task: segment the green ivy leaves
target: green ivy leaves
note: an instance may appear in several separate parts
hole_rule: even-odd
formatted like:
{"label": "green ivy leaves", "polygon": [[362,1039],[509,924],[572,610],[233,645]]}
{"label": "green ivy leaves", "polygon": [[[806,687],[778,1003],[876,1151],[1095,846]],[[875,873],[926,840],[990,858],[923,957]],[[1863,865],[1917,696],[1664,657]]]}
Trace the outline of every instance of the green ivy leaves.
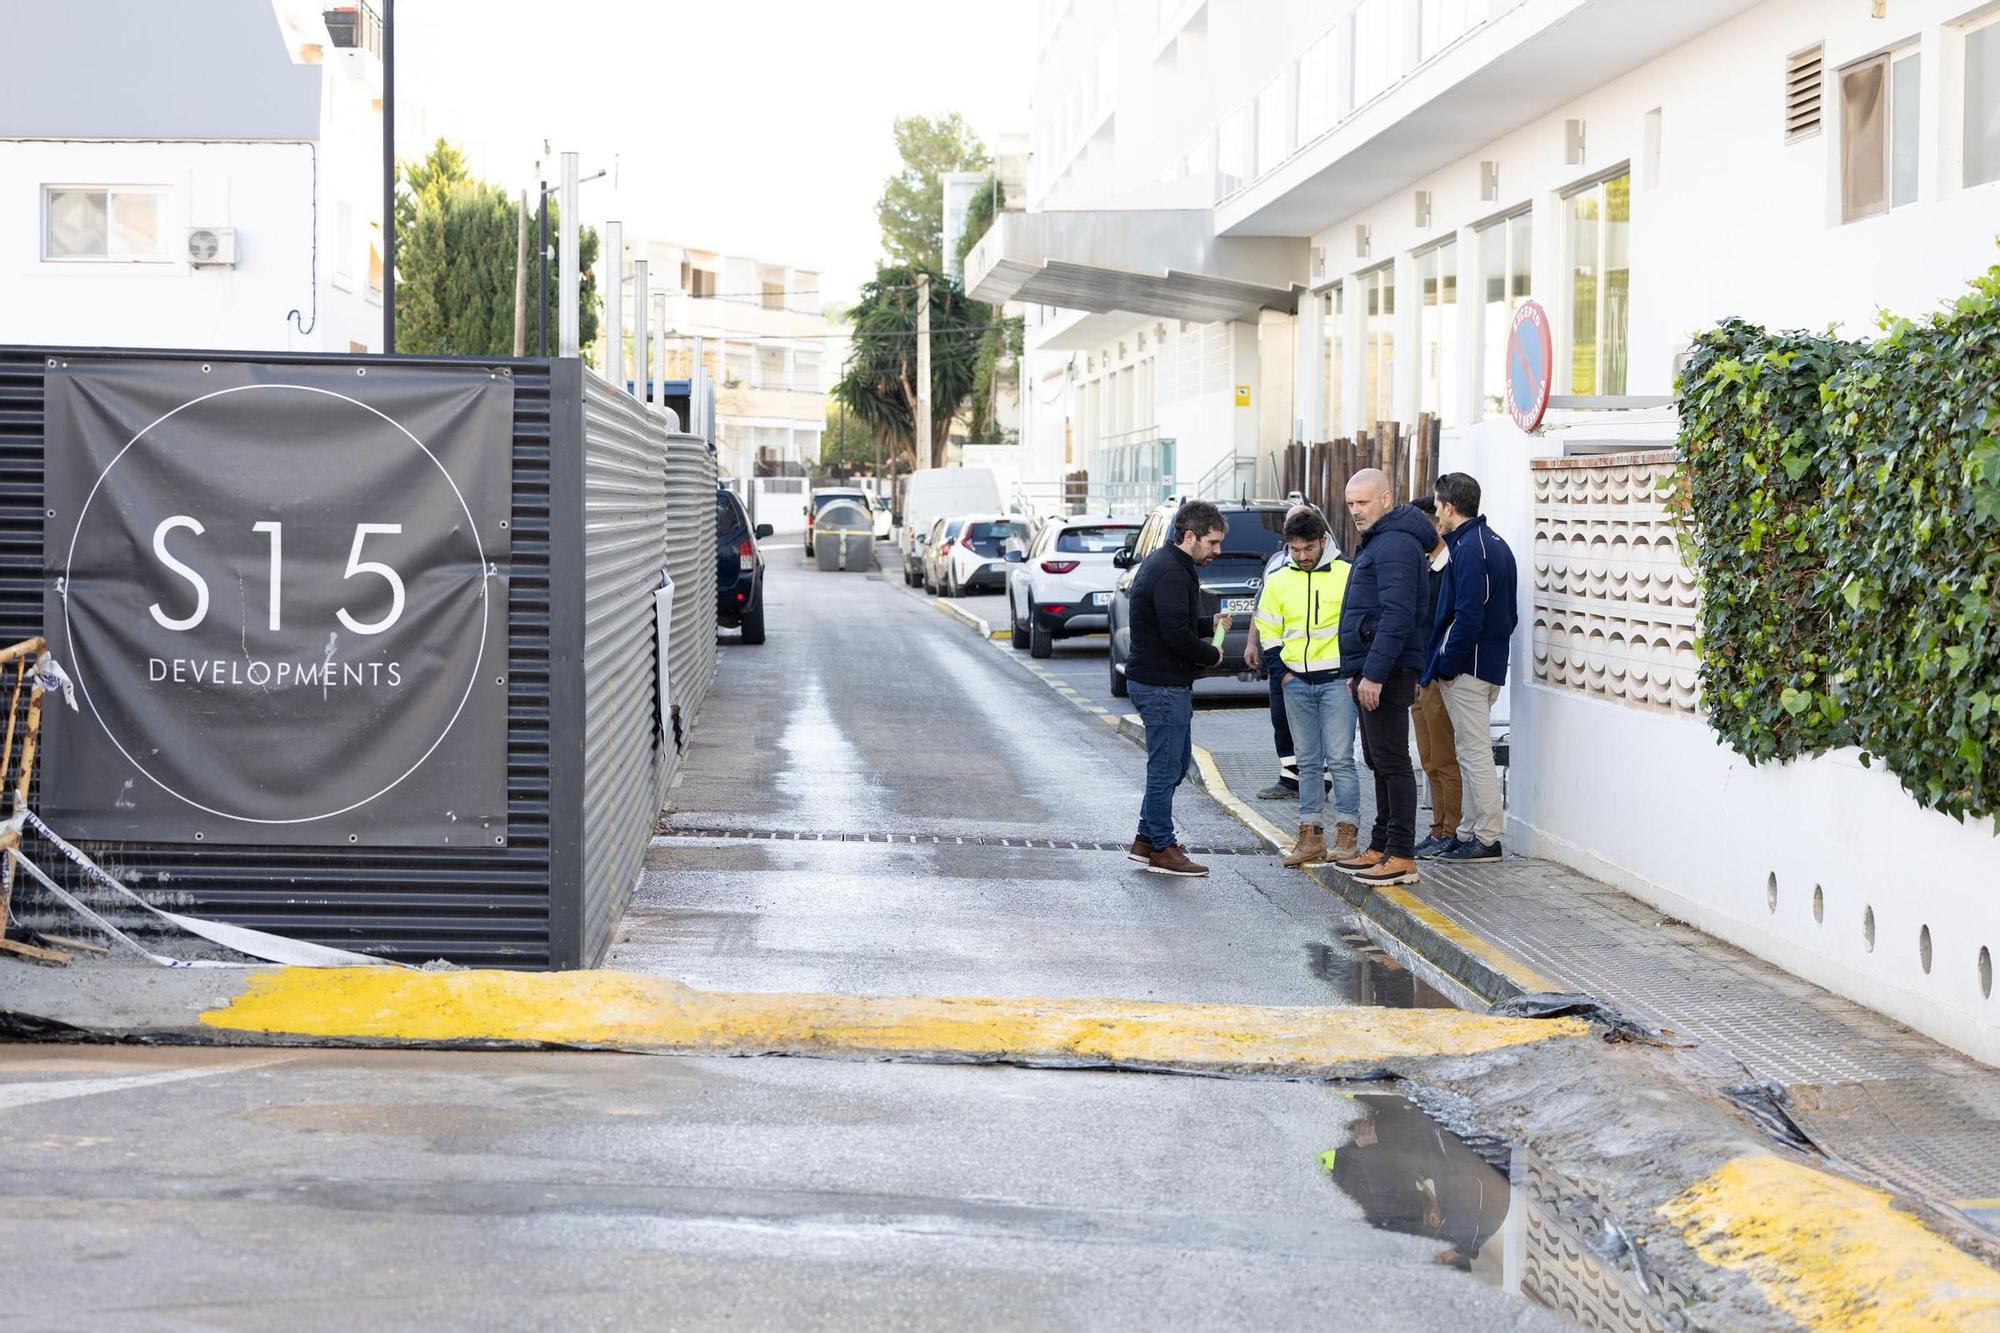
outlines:
{"label": "green ivy leaves", "polygon": [[1919,802],[1962,818],[2000,809],[1985,770],[2000,699],[2000,265],[1974,282],[1972,294],[1924,320],[1884,319],[1884,335],[1871,344],[1727,321],[1698,337],[1679,384],[1682,464],[1665,488],[1684,525],[1683,549],[1701,586],[1701,681],[1712,727],[1752,763],[1854,745],[1885,762]]}

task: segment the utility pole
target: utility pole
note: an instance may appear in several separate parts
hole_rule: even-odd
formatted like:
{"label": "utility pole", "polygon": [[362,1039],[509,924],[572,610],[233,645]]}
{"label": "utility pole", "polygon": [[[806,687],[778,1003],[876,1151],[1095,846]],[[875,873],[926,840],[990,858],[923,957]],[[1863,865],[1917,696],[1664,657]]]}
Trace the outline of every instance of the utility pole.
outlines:
{"label": "utility pole", "polygon": [[517,358],[525,354],[526,288],[528,255],[527,194],[524,188],[521,193],[517,221],[517,257],[515,281],[512,355]]}
{"label": "utility pole", "polygon": [[635,320],[634,325],[635,353],[635,397],[650,404],[656,401],[653,393],[651,301],[649,287],[649,260],[637,259],[634,265]]}
{"label": "utility pole", "polygon": [[616,388],[623,389],[625,380],[624,323],[624,277],[622,221],[606,221],[604,231],[604,245],[608,253],[608,261],[604,290],[607,344],[604,372]]}
{"label": "utility pole", "polygon": [[539,210],[538,311],[538,356],[546,358],[548,354],[548,262],[549,252],[548,187],[545,178],[539,181]]}
{"label": "utility pole", "polygon": [[918,398],[915,436],[918,443],[918,457],[931,466],[939,461],[933,457],[929,274],[920,273],[917,278],[918,322]]}
{"label": "utility pole", "polygon": [[396,200],[395,121],[395,0],[386,0],[384,12],[383,61],[383,138],[384,182],[383,205],[384,262],[383,285],[384,348],[386,355],[395,353],[397,240],[394,208]]}
{"label": "utility pole", "polygon": [[560,271],[558,299],[559,355],[563,357],[580,356],[580,291],[581,271],[579,247],[579,210],[580,156],[572,151],[561,154],[561,179],[562,211],[558,220],[558,239]]}

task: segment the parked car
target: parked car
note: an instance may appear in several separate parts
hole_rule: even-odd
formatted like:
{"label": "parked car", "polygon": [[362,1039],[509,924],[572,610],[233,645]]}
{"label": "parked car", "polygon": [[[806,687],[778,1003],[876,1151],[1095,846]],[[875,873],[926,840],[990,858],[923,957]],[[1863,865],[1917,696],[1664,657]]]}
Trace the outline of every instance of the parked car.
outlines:
{"label": "parked car", "polygon": [[997,478],[990,468],[926,468],[910,474],[903,482],[901,553],[905,580],[912,588],[925,584],[926,555],[936,520],[943,516],[1000,510],[1002,506]]}
{"label": "parked car", "polygon": [[893,513],[890,501],[887,497],[877,496],[872,499],[872,512],[875,540],[879,542],[891,540],[893,533]]}
{"label": "parked car", "polygon": [[752,525],[741,499],[727,488],[717,488],[716,523],[718,537],[717,596],[717,622],[725,628],[740,629],[744,644],[762,644],[766,637],[764,590],[765,562],[756,542],[772,535],[771,524]]}
{"label": "parked car", "polygon": [[804,536],[804,554],[808,560],[815,555],[814,538],[814,528],[820,511],[835,500],[848,500],[868,509],[871,500],[868,494],[858,487],[844,486],[833,486],[812,489],[805,510],[806,526]]}
{"label": "parked car", "polygon": [[[1212,636],[1214,616],[1229,614],[1233,622],[1224,639],[1222,662],[1202,673],[1206,678],[1245,674],[1241,659],[1247,642],[1264,568],[1270,556],[1283,545],[1284,501],[1252,501],[1217,504],[1227,526],[1223,549],[1214,561],[1197,569],[1202,595],[1200,634]],[[1108,617],[1110,636],[1110,686],[1113,696],[1127,697],[1124,661],[1130,650],[1130,588],[1139,565],[1161,545],[1172,541],[1172,525],[1180,500],[1160,505],[1148,516],[1133,545],[1114,556],[1113,563],[1121,571],[1115,584]]]}
{"label": "parked car", "polygon": [[936,589],[953,598],[977,591],[1002,591],[1006,586],[1009,567],[1007,545],[1013,542],[1017,558],[1027,541],[1026,523],[1018,517],[994,513],[964,515],[956,520],[958,530],[944,538],[934,558]]}
{"label": "parked car", "polygon": [[936,596],[943,592],[947,575],[945,567],[949,552],[963,528],[963,517],[940,516],[934,521],[920,548],[921,567],[920,582],[925,592]]}
{"label": "parked car", "polygon": [[1009,617],[1013,648],[1027,648],[1035,658],[1051,657],[1055,640],[1107,630],[1109,609],[1118,573],[1112,559],[1138,532],[1141,524],[1135,520],[1056,515],[1041,524],[1022,559],[1011,564],[1008,581]]}

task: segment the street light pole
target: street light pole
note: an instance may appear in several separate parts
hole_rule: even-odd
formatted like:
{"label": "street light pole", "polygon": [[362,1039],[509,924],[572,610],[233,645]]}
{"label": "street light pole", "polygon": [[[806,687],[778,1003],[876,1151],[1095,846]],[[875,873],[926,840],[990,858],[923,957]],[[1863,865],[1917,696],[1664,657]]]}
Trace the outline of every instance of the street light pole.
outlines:
{"label": "street light pole", "polygon": [[538,356],[545,358],[548,354],[548,303],[547,299],[549,238],[548,233],[548,186],[545,178],[539,181],[539,214],[540,242],[538,272]]}
{"label": "street light pole", "polygon": [[396,274],[397,244],[395,213],[397,171],[395,155],[395,0],[385,0],[383,47],[383,152],[384,166],[383,199],[384,268],[383,279],[384,348],[387,355],[395,352],[396,322]]}

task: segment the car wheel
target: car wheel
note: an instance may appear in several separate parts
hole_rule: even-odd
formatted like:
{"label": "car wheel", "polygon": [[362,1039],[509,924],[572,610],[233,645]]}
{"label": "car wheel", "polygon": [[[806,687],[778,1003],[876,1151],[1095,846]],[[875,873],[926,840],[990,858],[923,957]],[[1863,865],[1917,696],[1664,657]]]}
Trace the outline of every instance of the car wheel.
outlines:
{"label": "car wheel", "polygon": [[1127,679],[1120,670],[1114,643],[1108,655],[1110,675],[1110,693],[1115,698],[1128,698]]}
{"label": "car wheel", "polygon": [[1030,650],[1032,658],[1045,659],[1052,657],[1054,637],[1053,632],[1039,623],[1030,623]]}
{"label": "car wheel", "polygon": [[1014,614],[1011,593],[1009,599],[1009,620],[1011,635],[1011,647],[1016,650],[1022,650],[1030,648],[1030,632]]}
{"label": "car wheel", "polygon": [[956,578],[955,571],[947,571],[946,596],[955,600],[963,595]]}
{"label": "car wheel", "polygon": [[742,642],[747,645],[762,645],[766,640],[765,608],[762,597],[761,584],[755,593],[755,606],[741,618],[741,632]]}

